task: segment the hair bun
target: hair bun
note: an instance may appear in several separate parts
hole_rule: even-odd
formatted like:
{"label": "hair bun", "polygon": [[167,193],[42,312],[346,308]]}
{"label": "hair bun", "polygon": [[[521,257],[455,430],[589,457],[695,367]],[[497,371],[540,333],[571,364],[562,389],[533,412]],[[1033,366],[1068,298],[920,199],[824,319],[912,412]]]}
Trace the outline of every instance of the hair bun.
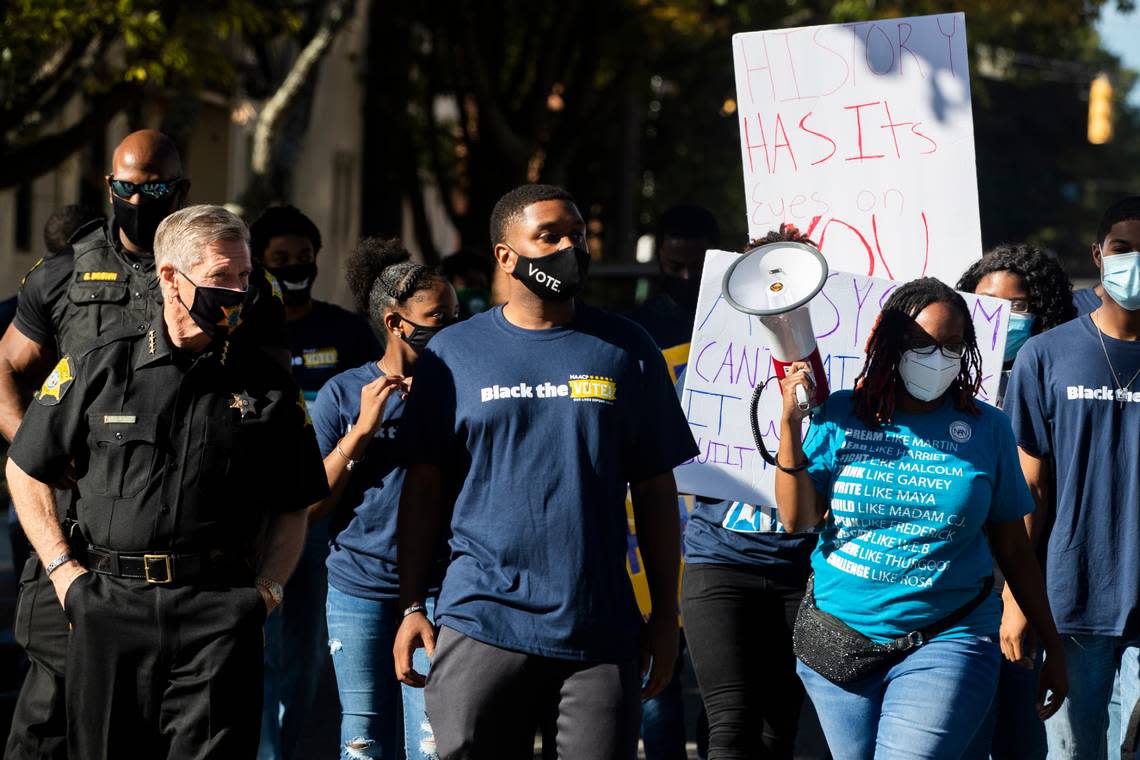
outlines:
{"label": "hair bun", "polygon": [[362,313],[368,313],[369,297],[374,284],[378,279],[386,292],[395,298],[393,284],[386,281],[383,277],[384,271],[393,266],[409,261],[412,257],[398,238],[365,237],[361,239],[348,258],[346,265],[346,280],[358,308]]}

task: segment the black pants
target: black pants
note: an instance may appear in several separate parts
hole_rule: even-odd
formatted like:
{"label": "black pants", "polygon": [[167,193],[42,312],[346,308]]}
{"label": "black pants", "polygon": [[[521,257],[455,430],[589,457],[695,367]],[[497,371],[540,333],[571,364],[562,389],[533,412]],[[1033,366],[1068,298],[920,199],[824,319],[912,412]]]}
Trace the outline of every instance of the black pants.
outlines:
{"label": "black pants", "polygon": [[80,576],[67,591],[65,606],[73,627],[68,647],[66,681],[69,753],[72,760],[137,757],[188,760],[241,760],[257,756],[261,712],[264,602],[254,586],[226,587],[202,585],[166,587],[90,573]]}
{"label": "black pants", "polygon": [[445,627],[440,630],[425,693],[426,710],[441,760],[531,760],[537,728],[556,743],[558,757],[564,760],[632,760],[636,757],[640,718],[640,674],[636,660],[621,665],[570,661],[520,653],[487,645]]}
{"label": "black pants", "polygon": [[708,717],[710,731],[708,760],[738,760],[765,758],[792,760],[804,689],[796,673],[791,638],[795,616],[804,592],[805,575],[797,573],[794,578],[774,579],[769,572],[742,566],[690,564],[685,566],[682,590],[682,611],[691,658]]}
{"label": "black pants", "polygon": [[67,760],[64,676],[68,639],[68,621],[37,556],[33,554],[25,563],[21,577],[14,626],[15,640],[24,649],[29,661],[29,668],[18,697],[5,750],[5,760]]}

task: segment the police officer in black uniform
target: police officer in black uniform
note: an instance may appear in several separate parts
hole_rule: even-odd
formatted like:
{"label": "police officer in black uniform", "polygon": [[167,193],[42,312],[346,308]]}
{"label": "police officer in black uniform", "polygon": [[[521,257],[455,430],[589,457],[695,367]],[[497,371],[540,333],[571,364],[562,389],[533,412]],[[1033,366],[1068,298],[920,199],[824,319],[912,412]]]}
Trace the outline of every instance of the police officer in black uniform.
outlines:
{"label": "police officer in black uniform", "polygon": [[[29,408],[10,450],[8,477],[17,511],[72,626],[66,666],[68,749],[73,760],[130,757],[241,759],[256,754],[261,700],[261,625],[276,603],[303,545],[307,506],[328,495],[323,466],[298,388],[286,370],[260,351],[229,339],[229,333],[241,324],[251,273],[247,228],[239,218],[219,206],[192,206],[170,215],[157,229],[155,259],[163,300],[162,313],[141,331],[128,327],[60,359]],[[52,487],[73,461],[76,482],[78,527],[86,549],[73,552],[59,524]]]}
{"label": "police officer in black uniform", "polygon": [[[164,217],[182,206],[190,184],[183,174],[179,153],[170,138],[150,129],[129,134],[115,150],[107,183],[114,214],[106,226],[97,221],[81,228],[72,238],[71,249],[36,263],[22,285],[16,319],[0,341],[0,434],[12,441],[28,400],[61,355],[86,350],[101,336],[120,329],[132,329],[143,335],[151,321],[161,313],[162,297],[155,277],[152,250],[155,230]],[[23,567],[15,625],[15,636],[31,663],[19,696],[5,752],[5,760],[56,760],[67,757],[63,695],[63,676],[69,626],[35,555]],[[264,346],[287,364],[283,306],[264,275],[256,276],[258,298],[245,309],[246,319],[233,338]],[[65,518],[70,500],[63,492],[56,502]]]}

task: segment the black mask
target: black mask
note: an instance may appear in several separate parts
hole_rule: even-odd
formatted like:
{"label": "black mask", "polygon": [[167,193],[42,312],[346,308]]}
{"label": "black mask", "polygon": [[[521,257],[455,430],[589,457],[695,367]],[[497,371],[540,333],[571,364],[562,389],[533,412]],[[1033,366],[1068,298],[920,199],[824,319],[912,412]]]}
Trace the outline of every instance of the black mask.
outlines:
{"label": "black mask", "polygon": [[426,347],[431,338],[446,327],[454,323],[456,320],[449,318],[445,319],[445,324],[438,326],[426,326],[420,325],[400,316],[400,319],[413,327],[411,334],[401,334],[402,339],[414,350],[417,355],[421,354]]}
{"label": "black mask", "polygon": [[188,307],[179,294],[179,300],[189,313],[196,325],[211,339],[227,335],[240,325],[243,308],[252,291],[248,289],[240,291],[223,288],[198,285],[183,273],[179,272],[187,281],[195,285],[196,289],[193,303]]}
{"label": "black mask", "polygon": [[585,280],[590,262],[590,255],[586,249],[571,245],[545,257],[537,258],[524,257],[515,250],[518,259],[512,275],[542,300],[551,301],[564,301],[573,298],[580,290]]}
{"label": "black mask", "polygon": [[115,220],[129,241],[141,250],[147,252],[153,251],[155,233],[160,223],[172,212],[176,193],[162,198],[155,199],[143,197],[137,205],[112,194],[113,212]]}
{"label": "black mask", "polygon": [[695,312],[700,290],[700,279],[687,279],[665,275],[662,280],[662,287],[665,293],[683,310],[687,312]]}
{"label": "black mask", "polygon": [[310,262],[281,267],[265,268],[281,283],[284,301],[287,305],[294,306],[305,304],[311,299],[311,291],[317,272],[316,262]]}

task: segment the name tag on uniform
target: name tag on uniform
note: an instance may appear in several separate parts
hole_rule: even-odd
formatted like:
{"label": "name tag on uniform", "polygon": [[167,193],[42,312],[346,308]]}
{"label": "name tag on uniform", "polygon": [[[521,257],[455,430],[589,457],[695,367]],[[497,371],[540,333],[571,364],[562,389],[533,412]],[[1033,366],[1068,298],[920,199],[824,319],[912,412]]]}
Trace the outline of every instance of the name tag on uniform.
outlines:
{"label": "name tag on uniform", "polygon": [[135,415],[104,415],[103,420],[103,424],[134,424],[137,420]]}
{"label": "name tag on uniform", "polygon": [[126,280],[126,276],[116,272],[105,272],[86,271],[77,274],[77,280],[87,282],[117,282]]}

